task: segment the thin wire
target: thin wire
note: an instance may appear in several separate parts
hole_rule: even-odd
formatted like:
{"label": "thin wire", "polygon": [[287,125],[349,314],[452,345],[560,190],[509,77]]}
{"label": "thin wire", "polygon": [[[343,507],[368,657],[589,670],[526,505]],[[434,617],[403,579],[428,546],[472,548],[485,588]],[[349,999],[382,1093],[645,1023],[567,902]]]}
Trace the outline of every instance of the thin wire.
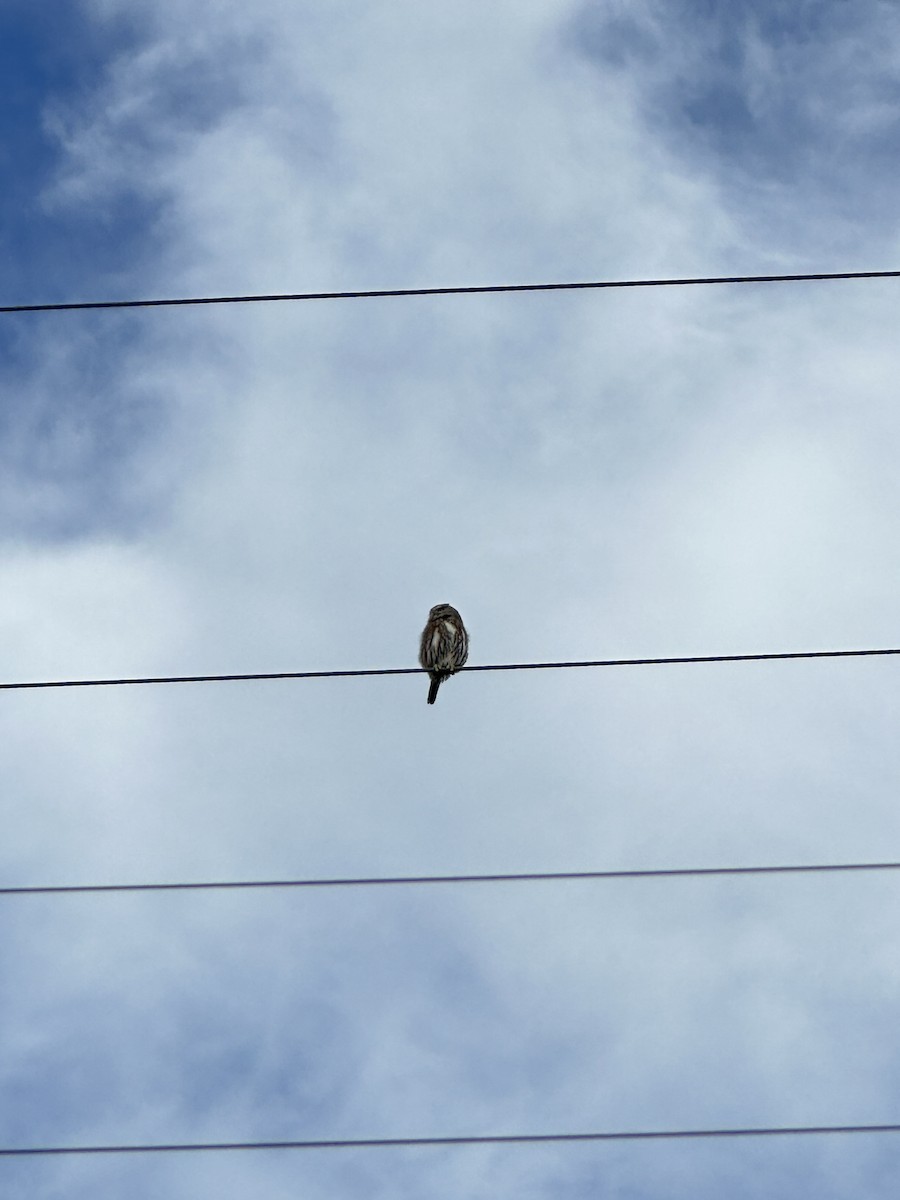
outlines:
{"label": "thin wire", "polygon": [[198,1143],[182,1143],[127,1145],[63,1146],[0,1148],[0,1156],[94,1155],[282,1150],[331,1150],[542,1143],[743,1138],[852,1134],[880,1134],[900,1132],[900,1124],[862,1125],[634,1131],[515,1135],[365,1139]]}
{"label": "thin wire", "polygon": [[112,884],[50,885],[0,887],[0,896],[49,895],[98,893],[323,888],[516,883],[668,878],[894,871],[900,870],[899,861],[857,863],[688,868],[632,869],[596,871],[507,873],[368,877],[319,878],[266,880]]}
{"label": "thin wire", "polygon": [[703,285],[803,282],[898,278],[900,270],[767,275],[587,281],[582,282],[484,285],[317,292],[105,301],[29,304],[0,306],[0,314],[106,309],[140,308],[303,301],[435,296],[663,287]]}
{"label": "thin wire", "polygon": [[[470,672],[670,665],[886,656],[900,655],[900,648],[840,650],[620,659],[479,665],[461,667],[459,672]],[[0,683],[0,690],[12,690],[77,687],[260,681],[405,675],[425,673],[421,667],[280,672],[85,679],[75,679]]]}

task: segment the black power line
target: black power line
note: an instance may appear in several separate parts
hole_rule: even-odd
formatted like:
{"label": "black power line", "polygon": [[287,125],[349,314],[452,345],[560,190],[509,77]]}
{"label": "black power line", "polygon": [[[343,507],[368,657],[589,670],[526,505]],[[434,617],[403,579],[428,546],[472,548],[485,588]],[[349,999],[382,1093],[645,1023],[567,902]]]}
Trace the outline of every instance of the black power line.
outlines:
{"label": "black power line", "polygon": [[589,281],[385,289],[154,299],[28,304],[0,306],[0,314],[105,309],[176,307],[207,305],[410,297],[639,288],[728,284],[779,283],[898,278],[900,271],[829,272],[795,274]]}
{"label": "black power line", "polygon": [[[900,648],[837,650],[643,658],[478,665],[461,667],[459,672],[469,672],[674,665],[740,662],[781,661],[788,660],[893,656],[900,654]],[[14,690],[75,687],[198,683],[382,676],[417,674],[425,673],[421,667],[221,674],[57,680],[0,683],[0,690]]]}
{"label": "black power line", "polygon": [[900,1124],[870,1125],[816,1126],[641,1131],[399,1138],[198,1143],[0,1148],[0,1156],[97,1155],[241,1151],[378,1149],[385,1148],[588,1142],[816,1136],[851,1134],[900,1134]]}
{"label": "black power line", "polygon": [[869,862],[860,863],[782,865],[688,868],[635,869],[595,871],[502,873],[376,877],[311,878],[299,879],[152,883],[18,886],[0,887],[0,896],[49,895],[96,893],[327,888],[398,886],[590,881],[728,876],[744,876],[895,871],[900,870],[900,862]]}

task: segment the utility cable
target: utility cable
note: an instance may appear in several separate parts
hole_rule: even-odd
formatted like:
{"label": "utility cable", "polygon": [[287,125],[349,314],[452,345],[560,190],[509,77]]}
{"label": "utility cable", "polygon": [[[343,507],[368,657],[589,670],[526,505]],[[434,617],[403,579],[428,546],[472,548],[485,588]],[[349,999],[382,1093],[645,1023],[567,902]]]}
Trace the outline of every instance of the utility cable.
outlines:
{"label": "utility cable", "polygon": [[410,297],[640,288],[704,285],[804,282],[898,278],[900,270],[883,271],[829,272],[817,273],[588,281],[360,290],[174,298],[26,304],[0,306],[0,314],[142,308],[177,307],[208,305]]}
{"label": "utility cable", "polygon": [[482,1145],[590,1142],[819,1136],[856,1134],[871,1135],[900,1133],[900,1124],[851,1125],[669,1130],[540,1134],[317,1140],[241,1142],[58,1146],[0,1148],[0,1156],[94,1155],[289,1150],[361,1150],[409,1147],[449,1147]]}
{"label": "utility cable", "polygon": [[[459,668],[459,673],[470,672],[675,665],[870,657],[899,655],[900,648],[833,650],[618,659],[476,665]],[[418,667],[396,668],[248,673],[142,677],[53,680],[0,683],[0,690],[14,690],[77,687],[260,681],[299,679],[360,677],[423,674],[425,669]]]}
{"label": "utility cable", "polygon": [[850,863],[605,870],[595,871],[464,874],[322,878],[152,883],[51,885],[0,887],[0,896],[51,895],[139,892],[340,888],[359,887],[479,884],[590,881],[637,879],[651,879],[841,873],[900,871],[900,862]]}

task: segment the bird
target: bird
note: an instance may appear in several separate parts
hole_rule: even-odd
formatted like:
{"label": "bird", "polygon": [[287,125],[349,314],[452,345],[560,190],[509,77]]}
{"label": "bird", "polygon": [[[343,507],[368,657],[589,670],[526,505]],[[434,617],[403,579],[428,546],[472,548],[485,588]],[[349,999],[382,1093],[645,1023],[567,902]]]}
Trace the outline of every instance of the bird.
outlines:
{"label": "bird", "polygon": [[465,664],[468,654],[468,634],[458,611],[449,603],[440,603],[431,608],[426,626],[421,636],[419,659],[420,665],[428,671],[431,680],[427,703],[434,704],[441,682],[457,671]]}

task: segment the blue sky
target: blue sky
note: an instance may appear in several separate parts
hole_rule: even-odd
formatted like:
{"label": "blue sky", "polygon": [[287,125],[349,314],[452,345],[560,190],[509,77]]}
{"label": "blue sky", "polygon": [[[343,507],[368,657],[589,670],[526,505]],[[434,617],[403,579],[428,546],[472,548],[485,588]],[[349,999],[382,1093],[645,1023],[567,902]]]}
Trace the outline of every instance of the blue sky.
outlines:
{"label": "blue sky", "polygon": [[[446,599],[467,619],[474,663],[896,645],[896,283],[478,297],[2,318],[0,622],[8,680],[412,665],[428,608]],[[899,18],[888,4],[745,5],[512,2],[316,4],[90,0],[78,4],[6,5],[0,44],[11,92],[2,118],[4,294],[9,302],[754,272],[894,268],[897,260],[895,133]],[[897,884],[890,875],[381,891],[19,898],[0,905],[0,1145],[258,1140],[897,1121],[900,1110],[894,1037],[900,993]],[[2,881],[20,884],[567,870],[897,859],[895,667],[890,659],[644,670],[463,674],[428,708],[419,676],[204,687],[5,693]],[[892,1138],[836,1140],[1,1162],[4,1195],[26,1198],[344,1196],[847,1198],[888,1193],[900,1152]]]}
{"label": "blue sky", "polygon": [[54,0],[35,6],[24,0],[11,0],[4,7],[0,60],[10,91],[0,114],[2,169],[4,174],[2,256],[6,293],[22,303],[61,298],[86,285],[103,286],[115,271],[144,251],[151,209],[136,191],[124,206],[82,207],[75,211],[48,209],[45,195],[60,167],[58,124],[72,108],[88,102],[102,80],[109,56],[121,48],[122,22],[108,26],[86,20],[82,6]]}
{"label": "blue sky", "polygon": [[573,41],[601,70],[638,83],[646,117],[663,129],[667,144],[718,182],[730,207],[753,231],[759,252],[767,239],[770,254],[791,245],[797,254],[815,254],[823,242],[839,253],[853,255],[873,233],[890,238],[893,228],[893,158],[897,132],[898,82],[892,56],[892,6],[872,2],[851,6],[831,2],[704,4],[685,0],[677,4],[620,6],[586,4],[572,21]]}
{"label": "blue sky", "polygon": [[[121,22],[109,27],[85,20],[80,7],[53,1],[37,6],[13,2],[5,6],[0,54],[10,94],[0,113],[0,147],[5,185],[0,210],[0,249],[6,302],[23,303],[121,295],[120,272],[133,276],[134,264],[151,253],[153,208],[137,190],[110,203],[70,206],[53,202],[50,195],[60,167],[60,134],[69,113],[90,100],[103,78],[109,55],[121,49]],[[100,317],[100,321],[71,322],[65,342],[47,347],[35,325],[11,320],[0,331],[4,401],[2,417],[4,473],[9,491],[3,537],[67,538],[95,525],[99,515],[115,526],[133,523],[137,509],[121,479],[134,437],[149,437],[155,425],[142,403],[107,396],[113,380],[108,366],[134,338],[135,332],[119,320]]]}

